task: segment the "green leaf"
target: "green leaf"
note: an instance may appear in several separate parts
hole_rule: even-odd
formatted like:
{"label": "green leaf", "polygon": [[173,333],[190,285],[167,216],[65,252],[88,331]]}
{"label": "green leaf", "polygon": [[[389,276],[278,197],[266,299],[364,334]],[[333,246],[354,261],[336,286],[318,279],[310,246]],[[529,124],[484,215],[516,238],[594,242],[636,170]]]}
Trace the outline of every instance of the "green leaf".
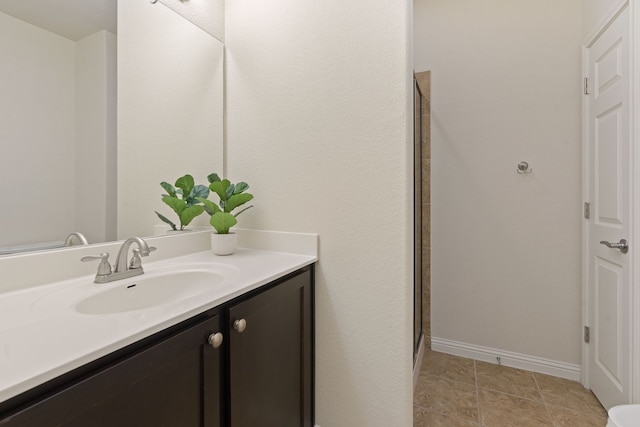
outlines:
{"label": "green leaf", "polygon": [[225,201],[227,200],[226,191],[227,189],[230,185],[230,181],[226,179],[224,179],[224,180],[211,183],[209,186],[210,190],[215,192],[220,197],[221,201]]}
{"label": "green leaf", "polygon": [[172,197],[166,196],[162,198],[163,202],[173,209],[178,215],[179,217],[182,212],[187,206],[186,202],[175,197]]}
{"label": "green leaf", "polygon": [[183,195],[189,195],[195,184],[194,178],[191,175],[187,174],[182,177],[178,178],[178,179],[175,184],[175,186],[183,190]]}
{"label": "green leaf", "polygon": [[207,199],[201,198],[198,197],[197,200],[203,204],[204,209],[209,215],[213,215],[217,212],[221,212],[220,208],[214,203]]}
{"label": "green leaf", "polygon": [[210,224],[214,227],[219,234],[228,234],[231,227],[237,224],[237,219],[232,215],[228,213],[222,212],[218,212],[212,216],[210,220]]}
{"label": "green leaf", "polygon": [[241,194],[235,194],[229,199],[225,205],[225,212],[232,212],[235,208],[244,204],[253,199],[253,195],[249,193],[243,193]]}
{"label": "green leaf", "polygon": [[235,188],[234,184],[230,184],[230,185],[226,190],[225,194],[226,196],[226,200],[228,200],[234,193],[234,188]]}
{"label": "green leaf", "polygon": [[198,216],[204,212],[204,207],[200,205],[196,205],[185,208],[180,215],[181,229],[188,225],[194,218]]}
{"label": "green leaf", "polygon": [[196,185],[193,189],[190,195],[191,196],[195,198],[199,197],[203,198],[207,198],[209,196],[210,192],[208,186],[202,185]]}
{"label": "green leaf", "polygon": [[161,220],[171,226],[173,230],[177,230],[176,224],[163,215],[155,211],[155,212],[160,219]]}
{"label": "green leaf", "polygon": [[220,177],[215,173],[213,173],[207,176],[207,178],[209,183],[217,182],[221,181]]}
{"label": "green leaf", "polygon": [[176,197],[175,189],[172,185],[164,181],[160,183],[160,184],[165,191],[167,191],[168,195],[172,197]]}
{"label": "green leaf", "polygon": [[235,194],[239,194],[245,191],[249,188],[249,185],[245,182],[239,182],[235,184],[234,193]]}
{"label": "green leaf", "polygon": [[202,198],[206,199],[209,195],[210,192],[208,187],[203,185],[195,185],[191,191],[188,197],[185,199],[189,206],[194,205],[198,203],[198,198]]}

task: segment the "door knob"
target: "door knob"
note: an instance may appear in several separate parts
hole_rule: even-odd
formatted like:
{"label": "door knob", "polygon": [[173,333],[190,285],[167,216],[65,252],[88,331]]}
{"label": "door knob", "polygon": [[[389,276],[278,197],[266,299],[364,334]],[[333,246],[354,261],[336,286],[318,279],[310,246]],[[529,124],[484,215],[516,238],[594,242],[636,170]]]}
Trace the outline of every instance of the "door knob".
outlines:
{"label": "door knob", "polygon": [[215,333],[212,333],[208,338],[208,343],[215,349],[219,348],[222,344],[223,340],[223,334],[219,332]]}
{"label": "door knob", "polygon": [[607,241],[600,241],[600,245],[601,243],[609,248],[615,249],[619,249],[621,253],[625,254],[626,253],[628,252],[628,244],[627,240],[623,239],[622,239],[617,243],[611,243]]}
{"label": "door knob", "polygon": [[233,327],[237,332],[242,333],[246,328],[246,320],[243,318],[234,321],[233,326]]}

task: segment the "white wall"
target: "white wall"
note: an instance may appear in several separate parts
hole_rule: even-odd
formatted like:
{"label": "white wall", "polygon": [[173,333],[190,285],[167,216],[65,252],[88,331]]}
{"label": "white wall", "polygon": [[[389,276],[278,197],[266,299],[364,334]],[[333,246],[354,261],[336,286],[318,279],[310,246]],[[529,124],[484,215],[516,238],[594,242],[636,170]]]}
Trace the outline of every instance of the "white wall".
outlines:
{"label": "white wall", "polygon": [[[466,1],[458,0],[415,0],[415,71],[432,70],[432,336],[437,339],[511,352],[578,366],[581,361],[581,293],[580,270],[581,238],[581,141],[580,137],[582,0],[545,0],[530,2],[499,0]],[[531,175],[517,175],[515,166],[524,159],[534,169]]]}
{"label": "white wall", "polygon": [[224,42],[224,0],[190,0],[186,2],[183,0],[160,0],[161,3],[177,12],[193,23],[219,40]]}
{"label": "white wall", "polygon": [[[62,242],[70,232],[80,231],[92,242],[103,241],[115,238],[115,201],[109,202],[109,187],[114,188],[115,170],[115,35],[103,31],[75,42],[0,12],[0,51],[3,55],[0,65],[0,81],[2,96],[0,100],[0,141],[4,150],[0,160],[0,178],[10,190],[11,200],[0,212],[0,222],[3,226],[0,235],[0,247],[55,241]],[[111,164],[108,174],[106,163],[109,155]]]}
{"label": "white wall", "polygon": [[323,427],[386,426],[412,426],[412,190],[411,151],[412,147],[411,38],[411,3],[376,0],[305,2],[290,0],[235,0],[226,4],[226,24],[227,172],[232,181],[245,180],[251,185],[255,207],[238,218],[242,227],[289,231],[318,232],[321,240],[316,289],[316,422]]}
{"label": "white wall", "polygon": [[[191,173],[198,182],[207,184],[206,176],[213,172],[221,173],[223,165],[223,45],[213,37],[160,3],[152,4],[147,0],[123,0],[118,4],[118,238],[153,235],[153,224],[162,224],[153,211],[158,211],[176,222],[175,214],[160,200],[164,191],[159,185],[163,180],[172,183],[183,174]],[[202,215],[195,224],[208,224],[208,216]]]}
{"label": "white wall", "polygon": [[115,182],[117,170],[115,166],[116,146],[116,107],[115,103],[116,83],[116,36],[106,31],[101,31],[76,42],[76,151],[76,173],[78,178],[75,182],[79,203],[76,204],[76,222],[74,230],[82,232],[90,242],[102,242],[116,239],[116,193]]}
{"label": "white wall", "polygon": [[75,218],[75,150],[75,112],[75,43],[69,40],[4,14],[0,13],[0,141],[2,148],[0,159],[0,180],[4,188],[0,212],[0,247],[44,241],[63,240],[65,235],[73,229]]}

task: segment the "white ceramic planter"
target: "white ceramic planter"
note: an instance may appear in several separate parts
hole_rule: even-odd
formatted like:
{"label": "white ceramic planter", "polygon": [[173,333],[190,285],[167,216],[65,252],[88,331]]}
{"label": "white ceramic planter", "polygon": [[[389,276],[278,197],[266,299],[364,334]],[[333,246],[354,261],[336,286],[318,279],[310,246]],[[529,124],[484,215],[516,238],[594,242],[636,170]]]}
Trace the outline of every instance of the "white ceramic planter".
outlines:
{"label": "white ceramic planter", "polygon": [[213,251],[216,255],[230,255],[234,253],[236,249],[237,245],[237,234],[232,232],[225,234],[219,234],[215,232],[212,232],[211,237],[211,247]]}

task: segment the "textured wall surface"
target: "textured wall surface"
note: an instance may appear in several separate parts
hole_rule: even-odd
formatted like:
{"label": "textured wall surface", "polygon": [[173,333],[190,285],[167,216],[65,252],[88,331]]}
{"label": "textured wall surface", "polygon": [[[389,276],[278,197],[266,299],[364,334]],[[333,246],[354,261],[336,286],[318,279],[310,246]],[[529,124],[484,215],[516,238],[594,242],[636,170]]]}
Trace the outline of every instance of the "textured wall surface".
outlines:
{"label": "textured wall surface", "polygon": [[116,93],[117,89],[116,76],[117,72],[116,59],[116,35],[103,30],[76,42],[76,124],[75,170],[77,178],[74,183],[79,200],[75,209],[76,224],[74,229],[69,231],[80,231],[92,243],[116,240],[117,176],[116,158],[117,152]]}
{"label": "textured wall surface", "polygon": [[160,0],[161,3],[177,12],[193,23],[219,40],[224,42],[224,0]]}
{"label": "textured wall surface", "polygon": [[255,207],[240,217],[242,227],[290,231],[318,232],[321,238],[316,293],[316,422],[323,427],[384,426],[412,426],[412,172],[412,87],[410,35],[412,6],[407,2],[359,0],[347,2],[334,0],[319,2],[235,0],[226,4],[227,171],[232,180],[247,180],[252,186]]}
{"label": "textured wall surface", "polygon": [[[486,0],[476,2],[443,0],[415,0],[415,71],[431,70],[432,164],[432,337],[573,364],[581,363],[581,174],[581,62],[580,57],[582,4],[581,0],[522,2]],[[516,174],[516,165],[526,160],[534,170],[529,176]]]}
{"label": "textured wall surface", "polygon": [[0,12],[0,142],[2,146],[0,158],[0,180],[4,183],[7,194],[0,210],[0,247],[39,242],[64,240],[63,232],[73,230],[75,222],[75,151],[75,42],[41,29]]}

